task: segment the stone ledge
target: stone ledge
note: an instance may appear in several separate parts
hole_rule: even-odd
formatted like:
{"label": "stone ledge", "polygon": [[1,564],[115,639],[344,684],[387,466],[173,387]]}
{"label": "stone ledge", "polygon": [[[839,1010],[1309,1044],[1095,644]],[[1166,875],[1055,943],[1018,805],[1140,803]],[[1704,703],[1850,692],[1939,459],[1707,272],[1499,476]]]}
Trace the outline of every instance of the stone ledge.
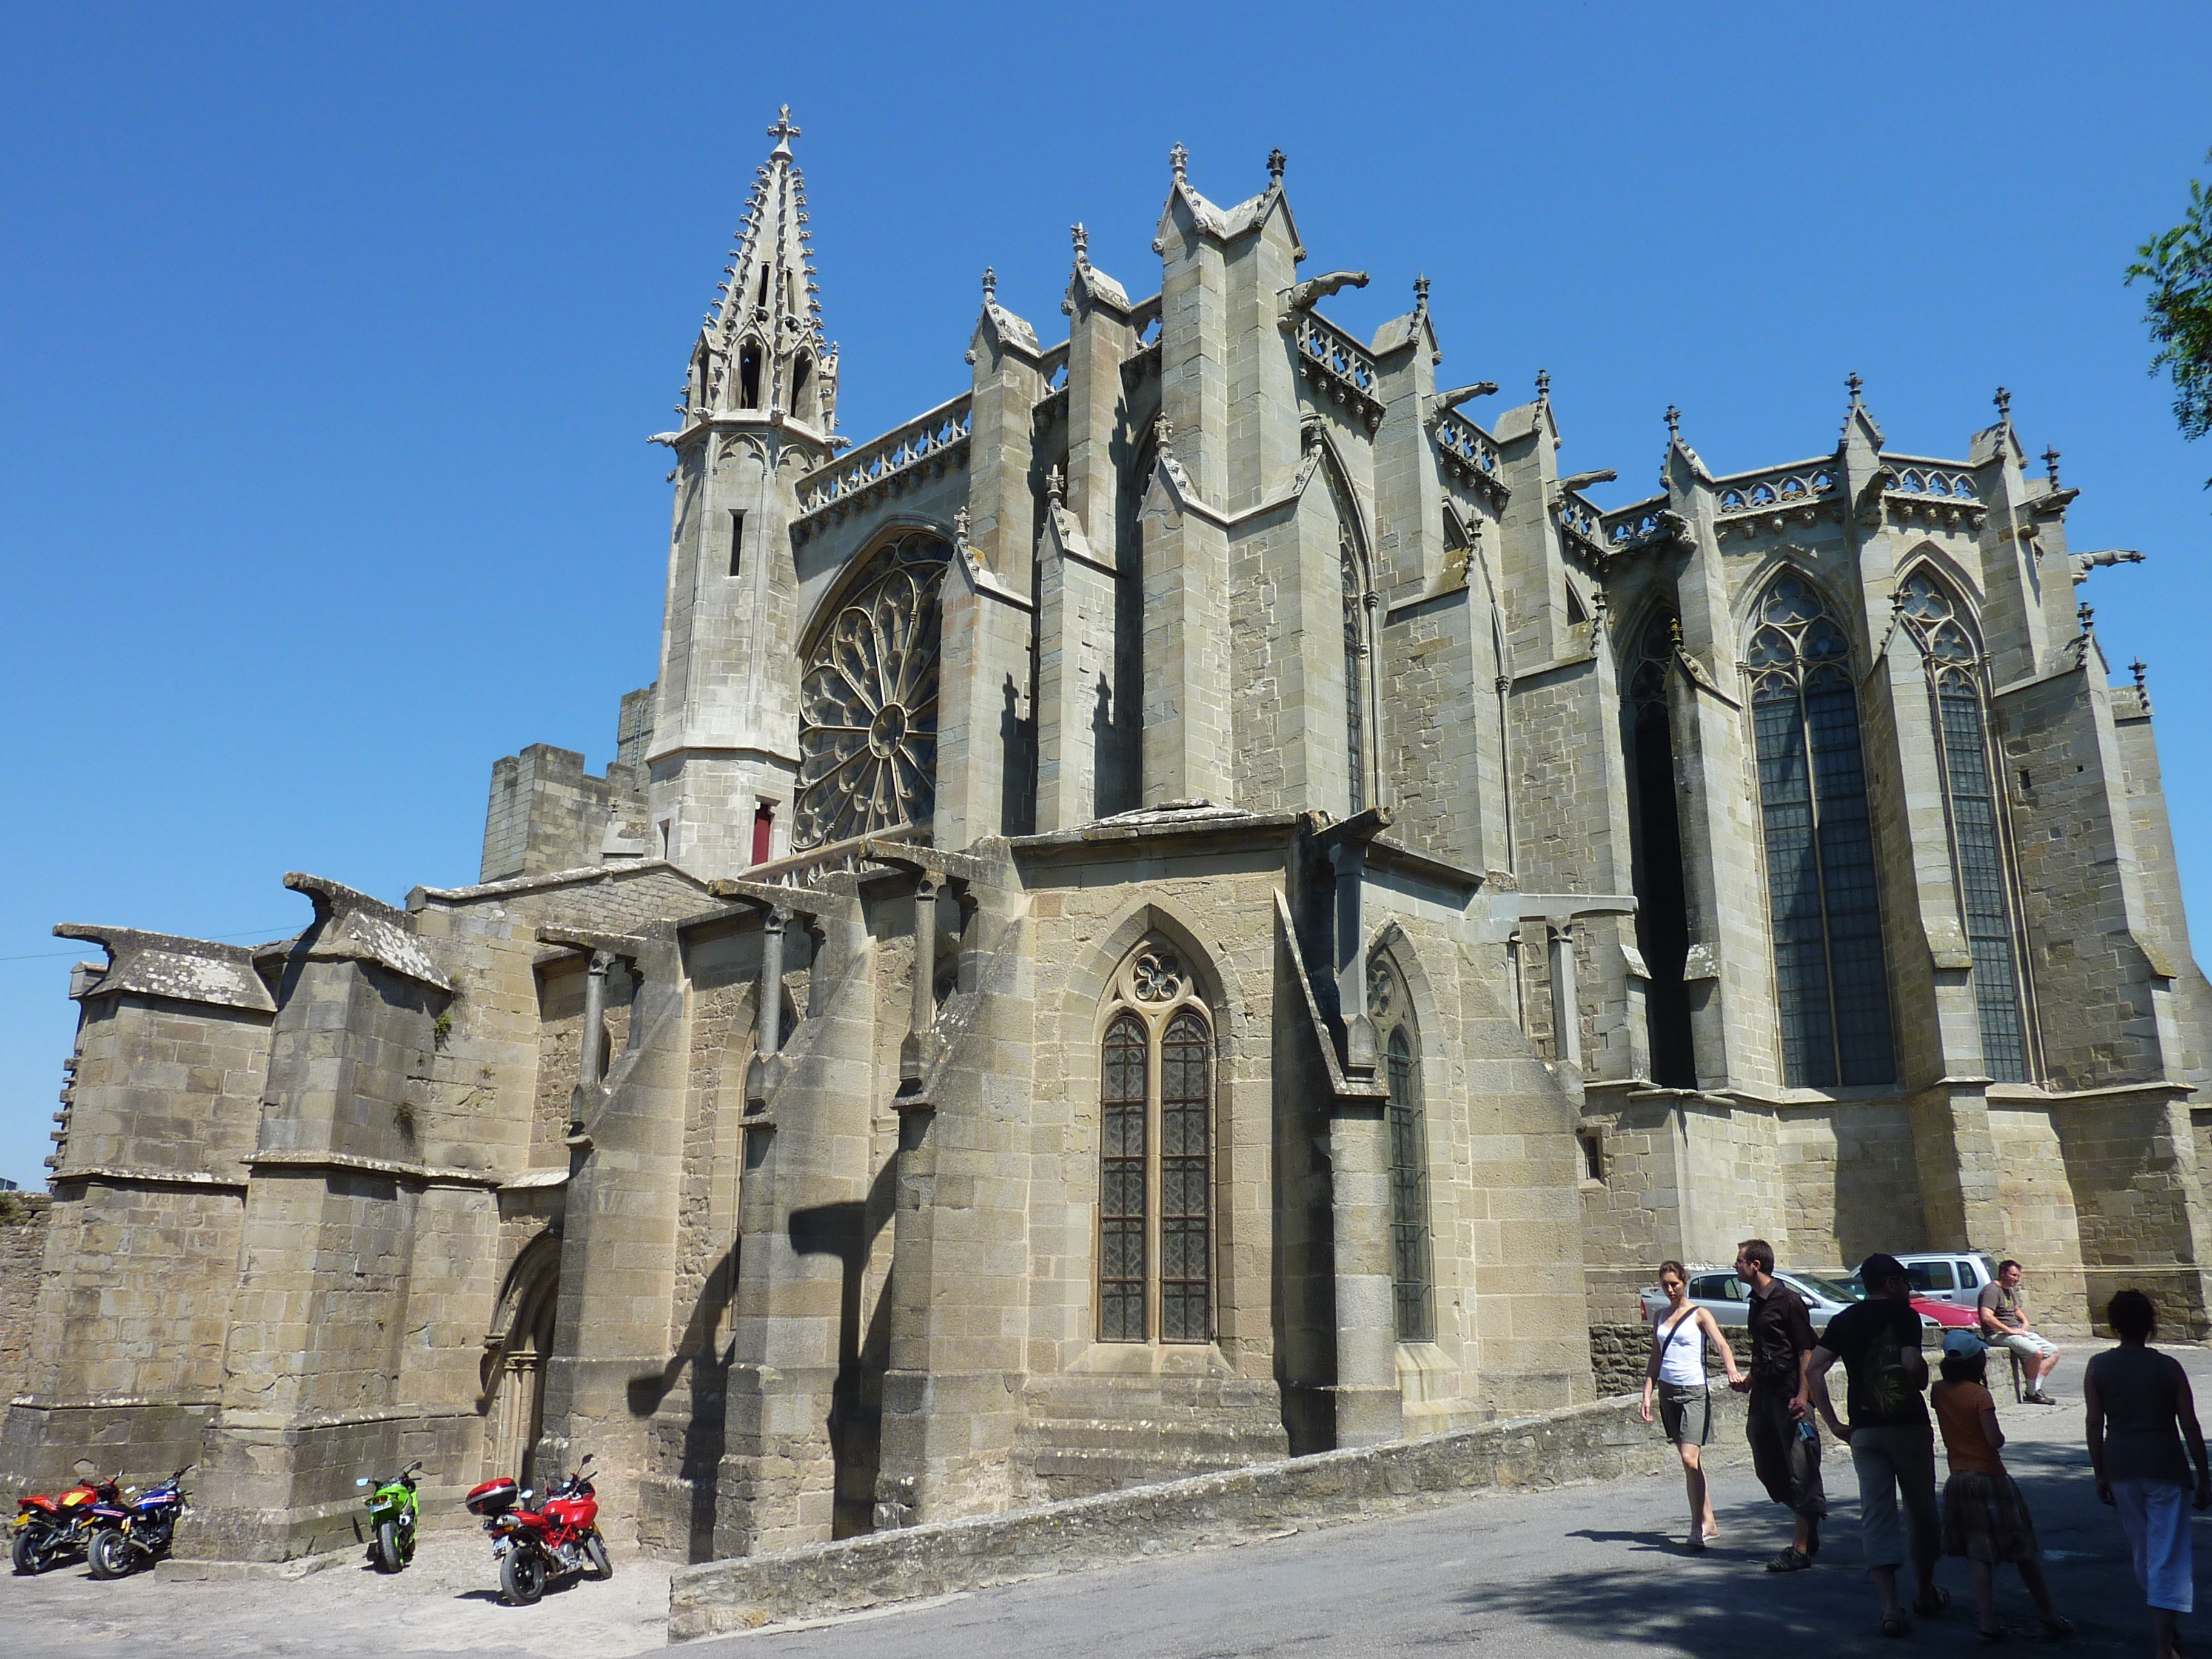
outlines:
{"label": "stone ledge", "polygon": [[340,1550],[304,1556],[286,1561],[260,1561],[164,1559],[155,1563],[155,1576],[157,1583],[214,1583],[289,1582],[360,1559],[358,1551]]}
{"label": "stone ledge", "polygon": [[[999,1514],[932,1523],[770,1554],[714,1562],[679,1571],[671,1582],[670,1640],[674,1641],[858,1611],[872,1607],[1121,1563],[1141,1554],[1251,1543],[1310,1528],[1450,1503],[1485,1490],[1543,1487],[1672,1469],[1675,1456],[1656,1427],[1640,1421],[1635,1396],[1625,1395],[1542,1414],[1382,1446],[1329,1452]],[[1742,1400],[1717,1390],[1711,1462],[1726,1465],[1741,1448]]]}

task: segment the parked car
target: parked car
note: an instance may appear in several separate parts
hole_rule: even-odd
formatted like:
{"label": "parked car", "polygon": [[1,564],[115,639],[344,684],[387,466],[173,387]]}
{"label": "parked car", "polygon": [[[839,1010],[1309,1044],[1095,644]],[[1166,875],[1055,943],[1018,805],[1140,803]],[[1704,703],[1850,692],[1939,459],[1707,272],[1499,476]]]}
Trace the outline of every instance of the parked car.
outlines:
{"label": "parked car", "polygon": [[[1979,1330],[1978,1298],[1982,1289],[1996,1279],[1996,1267],[1990,1255],[1976,1252],[1930,1252],[1899,1255],[1912,1287],[1911,1304],[1923,1318],[1924,1327]],[[1856,1273],[1838,1282],[1861,1300],[1866,1292]]]}
{"label": "parked car", "polygon": [[[1691,1302],[1711,1310],[1717,1323],[1724,1328],[1747,1325],[1750,1288],[1732,1270],[1692,1271],[1687,1289]],[[1778,1271],[1774,1276],[1794,1290],[1804,1302],[1816,1331],[1838,1312],[1863,1297],[1834,1282],[1794,1271]],[[1646,1322],[1656,1322],[1668,1305],[1665,1294],[1655,1285],[1644,1288],[1640,1294]]]}

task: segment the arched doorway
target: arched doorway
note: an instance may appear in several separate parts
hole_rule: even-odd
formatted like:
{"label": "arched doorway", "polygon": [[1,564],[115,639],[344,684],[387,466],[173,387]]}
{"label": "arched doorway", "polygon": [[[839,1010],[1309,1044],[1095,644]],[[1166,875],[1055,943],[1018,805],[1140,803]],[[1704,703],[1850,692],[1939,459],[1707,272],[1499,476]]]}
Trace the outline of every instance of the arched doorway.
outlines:
{"label": "arched doorway", "polygon": [[486,1433],[483,1470],[487,1479],[510,1473],[521,1486],[532,1485],[531,1461],[543,1425],[545,1364],[551,1352],[558,1298],[559,1240],[547,1232],[526,1245],[507,1274],[493,1327],[487,1337],[483,1381]]}

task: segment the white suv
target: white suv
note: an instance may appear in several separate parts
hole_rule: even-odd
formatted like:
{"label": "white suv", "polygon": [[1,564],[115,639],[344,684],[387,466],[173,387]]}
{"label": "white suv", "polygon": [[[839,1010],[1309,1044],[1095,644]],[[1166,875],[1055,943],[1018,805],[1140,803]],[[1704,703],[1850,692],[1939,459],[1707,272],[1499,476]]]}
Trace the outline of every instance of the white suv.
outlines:
{"label": "white suv", "polygon": [[1906,1269],[1916,1298],[1974,1310],[1982,1290],[1996,1279],[1996,1265],[1987,1254],[1972,1251],[1912,1253],[1897,1257]]}

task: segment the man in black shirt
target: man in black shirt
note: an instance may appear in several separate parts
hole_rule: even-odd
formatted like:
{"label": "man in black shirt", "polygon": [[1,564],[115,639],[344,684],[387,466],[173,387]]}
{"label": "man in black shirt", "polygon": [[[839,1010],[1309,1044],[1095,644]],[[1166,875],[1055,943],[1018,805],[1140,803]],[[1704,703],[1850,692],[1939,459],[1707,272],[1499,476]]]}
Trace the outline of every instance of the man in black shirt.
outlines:
{"label": "man in black shirt", "polygon": [[[1926,1618],[1940,1613],[1949,1599],[1932,1578],[1942,1545],[1936,1494],[1933,1434],[1924,1398],[1929,1370],[1921,1351],[1921,1318],[1911,1305],[1907,1270],[1892,1255],[1879,1254],[1868,1257],[1859,1272],[1869,1297],[1832,1318],[1807,1364],[1805,1382],[1793,1406],[1801,1413],[1814,1406],[1850,1450],[1861,1493],[1861,1522],[1867,1565],[1881,1604],[1883,1634],[1901,1636],[1911,1626],[1898,1599],[1897,1577],[1908,1534],[1917,1583],[1915,1610]],[[1823,1379],[1838,1358],[1846,1365],[1850,1422],[1838,1422]],[[1902,1534],[1898,1523],[1900,1490],[1906,1522]]]}
{"label": "man in black shirt", "polygon": [[1732,1386],[1748,1394],[1748,1437],[1756,1473],[1771,1498],[1792,1510],[1796,1522],[1792,1544],[1767,1564],[1769,1571],[1790,1572],[1808,1567],[1819,1547],[1818,1524],[1826,1511],[1818,1437],[1810,1418],[1792,1405],[1802,1388],[1804,1360],[1815,1346],[1810,1319],[1800,1297],[1773,1277],[1774,1254],[1768,1242],[1753,1238],[1741,1243],[1734,1267],[1739,1278],[1750,1285],[1748,1328],[1752,1361],[1746,1379]]}

